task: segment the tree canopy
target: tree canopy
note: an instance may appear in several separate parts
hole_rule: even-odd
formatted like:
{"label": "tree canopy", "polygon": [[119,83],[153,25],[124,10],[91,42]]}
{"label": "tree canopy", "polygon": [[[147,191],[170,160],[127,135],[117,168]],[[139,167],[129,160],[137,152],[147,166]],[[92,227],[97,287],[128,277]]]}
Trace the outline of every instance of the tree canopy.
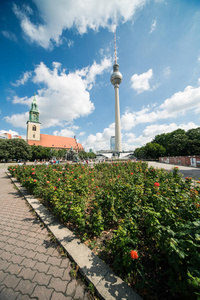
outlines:
{"label": "tree canopy", "polygon": [[178,129],[170,133],[163,133],[155,136],[152,142],[146,144],[145,146],[135,149],[134,154],[137,158],[150,159],[156,159],[162,156],[179,156],[196,155],[200,154],[200,127],[186,131],[182,129]]}
{"label": "tree canopy", "polygon": [[[13,160],[20,160],[25,161],[29,160],[34,161],[35,159],[38,160],[48,160],[52,158],[56,157],[57,159],[66,158],[67,150],[65,149],[60,149],[58,150],[45,147],[32,145],[32,146],[28,145],[23,139],[0,139],[0,160],[4,160],[5,158],[6,162],[8,159]],[[87,159],[94,158],[97,156],[93,153],[83,151],[78,154],[81,160],[82,159]]]}

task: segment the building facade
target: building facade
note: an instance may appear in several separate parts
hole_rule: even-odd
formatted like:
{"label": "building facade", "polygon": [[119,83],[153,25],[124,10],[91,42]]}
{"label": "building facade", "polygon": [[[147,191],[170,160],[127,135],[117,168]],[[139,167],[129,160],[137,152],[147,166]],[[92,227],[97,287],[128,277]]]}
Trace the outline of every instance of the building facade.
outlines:
{"label": "building facade", "polygon": [[13,135],[9,133],[5,132],[0,134],[0,139],[17,139],[15,138],[20,139],[21,139],[21,136],[17,135]]}
{"label": "building facade", "polygon": [[69,150],[73,148],[73,150],[77,152],[84,151],[83,147],[82,147],[81,143],[77,143],[75,135],[74,138],[57,136],[52,135],[42,134],[40,132],[40,128],[41,124],[39,121],[39,114],[38,105],[34,96],[33,102],[32,102],[30,111],[29,112],[29,119],[27,122],[27,143],[30,145],[40,146],[52,148],[57,150],[62,149],[64,149]]}

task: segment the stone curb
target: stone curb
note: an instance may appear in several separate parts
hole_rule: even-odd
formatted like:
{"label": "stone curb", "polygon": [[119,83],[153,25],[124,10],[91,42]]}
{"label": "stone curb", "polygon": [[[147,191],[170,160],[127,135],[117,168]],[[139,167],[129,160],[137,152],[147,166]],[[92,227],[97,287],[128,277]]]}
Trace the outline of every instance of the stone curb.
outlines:
{"label": "stone curb", "polygon": [[79,266],[80,273],[84,276],[86,280],[94,285],[98,297],[103,300],[124,300],[128,299],[135,300],[142,300],[142,298],[131,289],[126,283],[113,273],[111,269],[99,258],[84,244],[67,228],[61,223],[36,199],[32,195],[28,194],[27,190],[14,178],[8,173],[7,174],[26,200],[34,210],[41,220],[47,227],[52,233],[65,250],[70,258]]}

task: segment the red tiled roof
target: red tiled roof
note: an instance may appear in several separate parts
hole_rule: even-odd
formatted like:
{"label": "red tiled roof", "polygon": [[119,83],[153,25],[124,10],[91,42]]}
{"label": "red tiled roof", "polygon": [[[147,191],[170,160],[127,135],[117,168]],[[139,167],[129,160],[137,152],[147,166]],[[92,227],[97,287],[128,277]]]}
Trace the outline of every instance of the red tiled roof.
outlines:
{"label": "red tiled roof", "polygon": [[63,148],[70,149],[72,146],[74,150],[83,150],[83,148],[81,144],[76,142],[76,139],[74,138],[65,137],[57,136],[52,135],[40,134],[40,141],[30,140],[28,140],[28,144],[31,145],[36,145],[36,146],[40,145],[44,147],[57,148]]}
{"label": "red tiled roof", "polygon": [[80,150],[84,150],[84,149],[81,143],[77,143]]}

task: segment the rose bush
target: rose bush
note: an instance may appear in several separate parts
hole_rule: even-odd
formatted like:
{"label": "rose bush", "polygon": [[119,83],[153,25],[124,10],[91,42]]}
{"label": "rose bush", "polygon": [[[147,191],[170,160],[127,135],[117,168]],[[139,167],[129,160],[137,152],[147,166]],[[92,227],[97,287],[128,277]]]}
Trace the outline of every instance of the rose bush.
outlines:
{"label": "rose bush", "polygon": [[101,256],[104,251],[104,258],[109,257],[108,262],[115,272],[130,284],[143,298],[152,299],[187,298],[196,299],[200,294],[200,214],[200,186],[197,182],[195,187],[191,178],[183,179],[176,168],[170,173],[162,169],[148,168],[147,164],[140,162],[135,163],[127,162],[126,163],[102,164],[95,165],[92,169],[81,164],[71,165],[43,166],[21,166],[9,167],[9,171],[32,193],[38,197],[61,221],[72,229],[84,241],[92,243],[104,236],[108,236],[108,240],[103,240],[103,252],[100,246],[98,251]]}

